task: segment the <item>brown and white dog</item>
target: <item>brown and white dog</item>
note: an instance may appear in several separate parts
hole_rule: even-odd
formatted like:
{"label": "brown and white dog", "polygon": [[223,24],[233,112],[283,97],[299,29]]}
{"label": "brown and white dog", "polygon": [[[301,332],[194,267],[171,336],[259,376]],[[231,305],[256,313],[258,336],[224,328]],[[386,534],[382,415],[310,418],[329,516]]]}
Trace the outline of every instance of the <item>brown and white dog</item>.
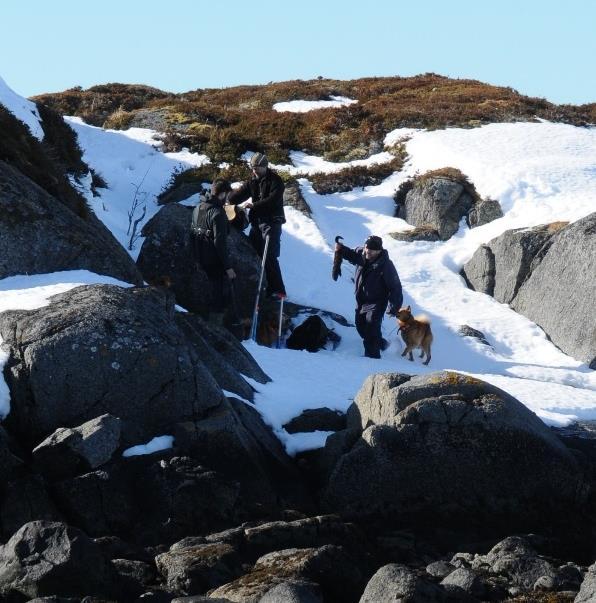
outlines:
{"label": "brown and white dog", "polygon": [[423,364],[428,365],[431,359],[431,346],[433,338],[429,320],[426,316],[413,317],[411,313],[411,308],[408,306],[399,310],[396,315],[399,326],[399,330],[406,345],[404,350],[402,356],[409,354],[408,359],[413,362],[413,356],[412,351],[415,347],[421,349],[420,359],[426,354],[426,359]]}

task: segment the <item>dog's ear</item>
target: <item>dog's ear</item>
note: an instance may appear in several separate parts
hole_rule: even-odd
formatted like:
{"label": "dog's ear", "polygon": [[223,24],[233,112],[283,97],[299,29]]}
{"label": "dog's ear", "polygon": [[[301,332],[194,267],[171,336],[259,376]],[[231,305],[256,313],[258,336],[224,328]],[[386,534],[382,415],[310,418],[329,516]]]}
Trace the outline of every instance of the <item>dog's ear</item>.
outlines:
{"label": "dog's ear", "polygon": [[408,312],[411,312],[411,307],[409,304],[406,309]]}

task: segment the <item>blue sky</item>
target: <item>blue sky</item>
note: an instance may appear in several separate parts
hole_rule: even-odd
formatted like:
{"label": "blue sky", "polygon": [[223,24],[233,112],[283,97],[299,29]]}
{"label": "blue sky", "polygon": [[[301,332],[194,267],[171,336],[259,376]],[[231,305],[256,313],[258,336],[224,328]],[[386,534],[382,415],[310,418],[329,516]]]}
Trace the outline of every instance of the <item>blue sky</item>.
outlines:
{"label": "blue sky", "polygon": [[92,3],[84,0],[2,0],[0,7],[0,75],[17,92],[23,96],[109,82],[142,83],[175,92],[201,88],[323,77],[350,79],[367,76],[407,76],[427,72],[509,86],[528,96],[544,97],[556,103],[596,103],[596,2],[589,0],[502,0],[493,3],[486,0],[389,0],[371,1],[305,0],[285,4],[282,0],[235,1],[227,0],[104,0]]}

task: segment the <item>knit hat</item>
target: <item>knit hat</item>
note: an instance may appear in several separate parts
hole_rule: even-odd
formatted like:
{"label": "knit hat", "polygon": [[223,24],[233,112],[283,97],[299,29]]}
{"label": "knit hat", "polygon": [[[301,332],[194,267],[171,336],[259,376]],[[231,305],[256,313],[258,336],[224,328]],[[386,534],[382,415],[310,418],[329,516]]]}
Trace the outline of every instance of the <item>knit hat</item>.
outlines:
{"label": "knit hat", "polygon": [[268,167],[268,159],[264,154],[260,153],[255,153],[250,160],[250,164],[251,168],[262,167]]}
{"label": "knit hat", "polygon": [[381,250],[383,249],[381,236],[372,235],[367,238],[365,242],[365,246],[370,250]]}

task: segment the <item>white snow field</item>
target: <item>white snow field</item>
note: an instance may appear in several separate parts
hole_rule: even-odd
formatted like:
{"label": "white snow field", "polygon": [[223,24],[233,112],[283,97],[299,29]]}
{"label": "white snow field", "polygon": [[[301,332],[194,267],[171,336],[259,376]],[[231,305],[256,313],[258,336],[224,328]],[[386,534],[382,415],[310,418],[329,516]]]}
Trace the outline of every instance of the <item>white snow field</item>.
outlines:
{"label": "white snow field", "polygon": [[[402,359],[394,320],[386,317],[382,331],[391,344],[379,360],[364,358],[361,341],[354,329],[327,321],[343,339],[335,351],[323,350],[315,354],[285,349],[269,349],[248,341],[244,345],[274,381],[264,386],[249,380],[256,390],[255,406],[291,454],[323,445],[328,432],[288,435],[281,425],[306,409],[325,406],[345,412],[367,375],[379,372],[425,373],[445,369],[460,371],[487,380],[515,396],[549,425],[563,426],[577,420],[596,420],[596,372],[557,349],[534,323],[486,295],[468,290],[458,272],[479,246],[511,228],[527,227],[559,220],[573,221],[596,211],[596,128],[583,128],[544,122],[493,124],[474,129],[450,129],[434,131],[398,130],[386,136],[387,149],[402,139],[410,156],[403,170],[387,178],[381,185],[339,194],[317,196],[307,179],[300,179],[302,191],[313,212],[312,220],[289,207],[282,242],[281,266],[290,300],[344,315],[353,323],[353,267],[344,261],[342,277],[336,282],[330,279],[334,237],[341,234],[349,247],[360,246],[369,234],[381,235],[400,276],[406,304],[431,318],[434,339],[430,366]],[[159,209],[154,201],[175,169],[203,164],[209,158],[187,152],[162,154],[153,132],[147,130],[107,131],[84,124],[77,118],[66,118],[77,134],[86,162],[106,180],[109,188],[100,190],[101,197],[88,197],[92,207],[121,243],[126,244],[127,215],[135,189],[141,190],[149,208],[141,226]],[[394,216],[393,193],[404,179],[416,173],[447,166],[458,168],[474,183],[480,195],[499,200],[505,217],[470,231],[464,224],[448,242],[397,242],[387,234],[412,227]],[[0,281],[0,310],[44,303],[51,291],[65,290],[79,282],[113,282],[108,277],[77,273],[13,277]],[[334,164],[296,152],[291,155],[293,165],[276,167],[303,174],[340,169],[349,164]],[[484,332],[490,347],[456,333],[463,323]],[[0,412],[9,412],[8,389],[0,378]],[[387,152],[366,161],[387,162],[392,156]],[[130,253],[135,259],[143,240]]]}

